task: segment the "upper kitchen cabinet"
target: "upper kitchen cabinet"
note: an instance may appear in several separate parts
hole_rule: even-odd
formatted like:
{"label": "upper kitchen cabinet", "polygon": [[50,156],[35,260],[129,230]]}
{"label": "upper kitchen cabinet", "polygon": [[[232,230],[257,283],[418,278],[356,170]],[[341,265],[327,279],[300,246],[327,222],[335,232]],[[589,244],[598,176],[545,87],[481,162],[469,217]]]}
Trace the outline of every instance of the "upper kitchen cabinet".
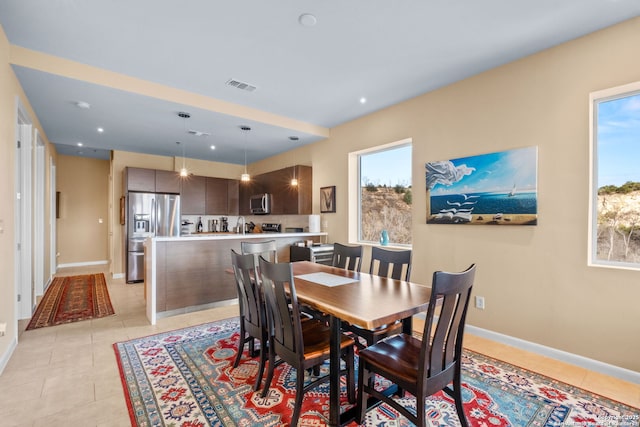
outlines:
{"label": "upper kitchen cabinet", "polygon": [[[250,183],[240,183],[240,214],[249,214],[249,197],[254,194],[267,193],[272,194],[271,214],[312,214],[312,167],[297,165],[255,176]],[[292,186],[291,181],[295,177],[298,181],[298,186]]]}
{"label": "upper kitchen cabinet", "polygon": [[123,178],[124,190],[127,191],[148,192],[152,193],[156,192],[156,171],[153,169],[126,167],[123,173],[124,177]]}
{"label": "upper kitchen cabinet", "polygon": [[159,170],[155,170],[155,192],[160,193],[168,193],[179,194],[181,191],[181,179],[178,172],[173,171]]}
{"label": "upper kitchen cabinet", "polygon": [[239,215],[239,180],[231,179],[227,179],[228,203],[228,215]]}
{"label": "upper kitchen cabinet", "polygon": [[179,194],[181,190],[181,181],[179,175],[173,171],[159,170],[131,167],[126,167],[123,172],[124,176],[123,178],[124,192],[131,191],[153,193],[166,193]]}
{"label": "upper kitchen cabinet", "polygon": [[[272,172],[272,177],[268,192],[272,194],[272,214],[312,214],[312,167],[297,165]],[[296,186],[291,185],[291,180],[295,177],[299,184]]]}
{"label": "upper kitchen cabinet", "polygon": [[196,176],[192,175],[182,180],[181,193],[181,215],[202,215],[205,213],[206,197],[206,182],[207,178],[202,176]]}
{"label": "upper kitchen cabinet", "polygon": [[229,190],[228,179],[221,178],[207,177],[206,180],[205,207],[205,215],[224,215],[229,214]]}

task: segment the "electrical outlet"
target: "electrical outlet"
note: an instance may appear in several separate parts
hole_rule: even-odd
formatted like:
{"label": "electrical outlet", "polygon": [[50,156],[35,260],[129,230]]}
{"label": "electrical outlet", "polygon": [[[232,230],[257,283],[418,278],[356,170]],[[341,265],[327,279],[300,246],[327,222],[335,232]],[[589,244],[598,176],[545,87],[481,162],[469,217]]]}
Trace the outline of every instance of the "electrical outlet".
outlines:
{"label": "electrical outlet", "polygon": [[485,308],[485,300],[483,296],[476,296],[475,299],[475,306],[477,309],[484,310]]}

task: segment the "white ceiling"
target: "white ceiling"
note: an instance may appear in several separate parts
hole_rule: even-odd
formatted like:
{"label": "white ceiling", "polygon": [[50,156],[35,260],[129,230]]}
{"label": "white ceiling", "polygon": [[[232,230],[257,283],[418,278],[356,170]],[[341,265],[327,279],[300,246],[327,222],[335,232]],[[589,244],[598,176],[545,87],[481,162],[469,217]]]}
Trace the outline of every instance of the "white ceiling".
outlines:
{"label": "white ceiling", "polygon": [[[282,0],[278,1],[158,0],[1,0],[0,23],[11,45],[47,54],[206,97],[205,105],[188,105],[181,96],[174,99],[99,85],[84,77],[62,75],[54,69],[45,70],[14,64],[13,68],[50,141],[56,145],[58,153],[100,157],[112,149],[180,157],[184,146],[186,156],[242,165],[246,146],[249,163],[324,138],[331,127],[597,30],[640,15],[640,0]],[[254,85],[257,89],[250,93],[224,84],[231,78]],[[314,14],[317,25],[307,28],[298,22],[303,13]],[[211,134],[203,138],[187,134],[188,128]],[[89,102],[91,109],[78,109],[77,101]],[[192,116],[186,121],[176,115],[183,110]],[[249,125],[253,130],[245,135],[238,127]],[[96,132],[98,125],[106,130],[101,135]],[[299,136],[299,142],[290,141],[289,136]]]}

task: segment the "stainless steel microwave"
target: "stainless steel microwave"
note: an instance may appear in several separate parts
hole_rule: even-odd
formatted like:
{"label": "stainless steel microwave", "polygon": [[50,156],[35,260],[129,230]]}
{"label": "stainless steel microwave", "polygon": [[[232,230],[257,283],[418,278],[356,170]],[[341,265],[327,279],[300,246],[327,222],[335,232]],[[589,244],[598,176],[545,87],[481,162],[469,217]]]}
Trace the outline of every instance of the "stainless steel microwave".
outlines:
{"label": "stainless steel microwave", "polygon": [[255,195],[250,197],[250,210],[251,214],[261,215],[270,214],[271,212],[271,194],[266,193]]}

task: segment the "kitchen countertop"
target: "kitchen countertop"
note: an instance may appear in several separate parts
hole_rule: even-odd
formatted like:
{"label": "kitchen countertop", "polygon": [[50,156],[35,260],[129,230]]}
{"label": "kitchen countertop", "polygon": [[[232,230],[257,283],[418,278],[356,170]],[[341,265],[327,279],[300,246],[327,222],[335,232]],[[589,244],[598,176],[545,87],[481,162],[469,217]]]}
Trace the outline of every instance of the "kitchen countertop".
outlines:
{"label": "kitchen countertop", "polygon": [[201,233],[194,233],[177,237],[154,237],[155,241],[166,241],[203,240],[215,240],[238,239],[265,239],[283,237],[299,237],[301,238],[313,236],[325,236],[329,233],[323,232],[319,232],[313,233],[309,232],[293,233],[288,233],[284,232],[279,233],[275,232],[251,233],[241,234],[242,233],[206,232]]}

